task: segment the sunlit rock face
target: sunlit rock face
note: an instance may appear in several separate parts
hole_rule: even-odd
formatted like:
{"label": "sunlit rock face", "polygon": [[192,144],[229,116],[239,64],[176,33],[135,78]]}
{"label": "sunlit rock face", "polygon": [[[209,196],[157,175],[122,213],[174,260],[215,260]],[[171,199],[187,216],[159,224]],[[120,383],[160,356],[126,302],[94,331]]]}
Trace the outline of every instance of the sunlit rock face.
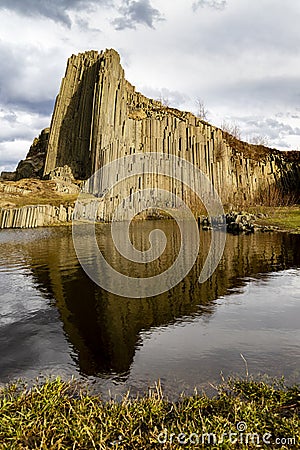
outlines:
{"label": "sunlit rock face", "polygon": [[[148,152],[156,152],[178,156],[190,162],[208,176],[219,194],[224,204],[240,205],[254,203],[264,204],[279,203],[283,196],[292,196],[295,201],[299,200],[300,172],[300,152],[282,152],[259,145],[248,144],[198,118],[190,113],[167,107],[160,102],[143,96],[126,80],[118,53],[111,49],[103,52],[88,51],[69,58],[66,70],[56,102],[49,131],[43,134],[17,172],[17,177],[21,178],[41,175],[46,178],[57,168],[68,166],[75,179],[85,180],[101,167],[120,157]],[[140,177],[133,178],[122,187],[131,193],[149,187],[157,187],[169,190],[186,201],[188,197],[191,204],[190,194],[183,185],[166,178],[148,177],[144,174]],[[119,204],[120,191],[116,190],[109,197],[113,209]],[[110,175],[115,179],[116,173]]]}

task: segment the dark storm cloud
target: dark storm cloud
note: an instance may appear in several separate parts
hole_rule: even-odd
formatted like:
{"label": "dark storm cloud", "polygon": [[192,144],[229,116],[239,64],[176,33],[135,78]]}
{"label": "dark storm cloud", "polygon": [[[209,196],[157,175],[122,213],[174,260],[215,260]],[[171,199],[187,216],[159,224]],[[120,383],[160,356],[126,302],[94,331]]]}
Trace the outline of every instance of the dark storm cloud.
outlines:
{"label": "dark storm cloud", "polygon": [[227,0],[198,0],[193,3],[193,10],[196,11],[199,7],[204,8],[202,7],[207,7],[219,10],[223,10],[226,6],[227,4]]}
{"label": "dark storm cloud", "polygon": [[63,23],[69,27],[71,26],[71,21],[68,12],[72,10],[78,11],[79,10],[88,9],[98,4],[110,5],[112,0],[51,0],[51,2],[48,0],[1,0],[0,9],[12,10],[23,15],[30,16],[40,16],[52,19],[52,20]]}
{"label": "dark storm cloud", "polygon": [[135,29],[137,24],[145,25],[151,28],[154,28],[154,23],[163,19],[160,13],[157,9],[153,8],[149,0],[125,0],[122,6],[118,9],[122,16],[113,20],[113,24],[117,30],[123,30],[127,28],[131,29]]}

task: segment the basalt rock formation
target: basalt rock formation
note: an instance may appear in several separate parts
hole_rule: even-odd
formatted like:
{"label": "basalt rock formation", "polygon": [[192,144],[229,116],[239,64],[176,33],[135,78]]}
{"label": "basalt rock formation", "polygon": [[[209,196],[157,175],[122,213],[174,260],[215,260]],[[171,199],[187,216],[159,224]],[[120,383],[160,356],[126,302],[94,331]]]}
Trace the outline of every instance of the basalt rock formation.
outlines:
{"label": "basalt rock formation", "polygon": [[72,182],[55,178],[53,173],[52,180],[41,180],[32,178],[23,179],[15,182],[5,181],[0,182],[0,229],[7,228],[33,228],[42,226],[61,225],[71,221],[75,202],[79,191],[79,186]]}
{"label": "basalt rock formation", "polygon": [[16,171],[16,175],[15,179],[18,180],[25,178],[40,178],[43,176],[44,166],[45,161],[47,152],[50,129],[46,127],[41,133],[39,137],[34,139],[33,143],[30,148],[25,160],[20,161],[17,167]]}
{"label": "basalt rock formation", "polygon": [[61,204],[60,206],[48,205],[30,205],[17,208],[0,208],[0,229],[9,228],[32,228],[56,225],[62,225],[72,220],[73,208],[72,206],[65,206]]}
{"label": "basalt rock formation", "polygon": [[[125,78],[118,53],[113,49],[102,52],[92,51],[70,56],[67,67],[56,102],[49,133],[44,131],[37,142],[32,146],[26,160],[20,163],[16,172],[16,178],[41,175],[45,178],[51,178],[51,173],[65,173],[66,169],[77,179],[83,180],[89,178],[98,168],[122,156],[144,152],[159,152],[176,155],[192,163],[207,175],[218,192],[223,202],[235,205],[279,202],[283,196],[291,197],[296,203],[300,197],[300,152],[284,152],[257,145],[248,144],[198,118],[193,114],[164,106],[161,102],[147,98],[136,90]],[[141,179],[130,179],[126,186],[128,193],[150,186],[146,176]],[[110,206],[104,209],[102,220],[110,217],[110,211],[119,204],[119,192],[113,192],[110,196]],[[163,187],[175,190],[177,195],[187,195],[184,188],[165,181]],[[150,184],[161,183],[152,179]],[[117,174],[111,174],[113,181]]]}
{"label": "basalt rock formation", "polygon": [[43,176],[47,152],[50,129],[46,128],[47,129],[42,130],[39,137],[34,138],[33,142],[25,159],[20,161],[17,167],[15,172],[2,172],[1,175],[0,180],[5,181],[15,181],[26,178],[34,178],[41,179]]}

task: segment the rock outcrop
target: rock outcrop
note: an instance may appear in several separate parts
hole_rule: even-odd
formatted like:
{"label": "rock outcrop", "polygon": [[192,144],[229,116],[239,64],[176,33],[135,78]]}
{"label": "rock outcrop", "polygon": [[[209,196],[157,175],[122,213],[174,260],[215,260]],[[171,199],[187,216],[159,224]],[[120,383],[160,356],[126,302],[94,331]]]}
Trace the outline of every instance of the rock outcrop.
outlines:
{"label": "rock outcrop", "polygon": [[0,229],[9,228],[32,228],[55,225],[61,225],[71,221],[72,220],[73,208],[70,206],[59,205],[61,206],[45,205],[30,205],[19,208],[0,208]]}
{"label": "rock outcrop", "polygon": [[23,179],[15,182],[0,182],[0,228],[36,228],[34,227],[62,224],[71,221],[74,208],[74,204],[78,195],[79,187],[77,184],[61,180],[54,180]]}
{"label": "rock outcrop", "polygon": [[[136,90],[125,78],[118,53],[112,49],[99,53],[93,50],[69,57],[66,71],[54,109],[50,129],[44,130],[39,138],[35,140],[25,160],[20,162],[16,171],[16,179],[27,177],[62,178],[82,180],[88,179],[93,173],[104,165],[125,155],[133,155],[145,152],[156,152],[175,155],[185,159],[204,172],[209,178],[218,192],[223,203],[242,206],[252,204],[280,204],[282,200],[298,202],[300,198],[300,152],[282,152],[262,146],[245,143],[189,113],[165,106],[161,102],[147,98]],[[148,187],[157,187],[169,190],[192,204],[190,193],[183,184],[145,175],[141,177],[131,178],[121,190],[114,189],[106,199],[100,215],[102,220],[109,220],[112,212],[120,203],[121,194],[126,191],[127,195]],[[115,181],[119,174],[110,173],[111,181]]]}
{"label": "rock outcrop", "polygon": [[[92,51],[70,57],[56,103],[52,120],[44,175],[46,176],[57,167],[68,165],[76,178],[85,179],[105,164],[119,157],[140,152],[159,152],[175,154],[189,161],[206,173],[219,193],[224,203],[240,204],[247,203],[270,203],[276,195],[278,200],[284,195],[292,195],[298,201],[300,188],[300,152],[282,152],[261,146],[247,144],[236,139],[227,133],[201,120],[190,113],[167,107],[136,92],[134,86],[126,81],[118,53],[112,49],[99,53]],[[147,186],[147,180],[134,180],[128,188],[134,191]],[[113,209],[118,203],[117,194],[110,199]],[[178,192],[184,192],[179,186]]]}
{"label": "rock outcrop", "polygon": [[45,128],[47,129],[42,130],[39,137],[34,138],[33,142],[25,159],[19,162],[15,172],[2,172],[0,179],[2,181],[15,181],[26,178],[34,178],[41,179],[43,176],[48,146],[48,142],[49,138],[50,128]]}
{"label": "rock outcrop", "polygon": [[21,161],[18,165],[16,171],[16,180],[24,178],[41,178],[43,175],[46,157],[47,152],[50,129],[46,127],[41,133],[39,137],[34,139],[33,143],[30,148],[25,160]]}

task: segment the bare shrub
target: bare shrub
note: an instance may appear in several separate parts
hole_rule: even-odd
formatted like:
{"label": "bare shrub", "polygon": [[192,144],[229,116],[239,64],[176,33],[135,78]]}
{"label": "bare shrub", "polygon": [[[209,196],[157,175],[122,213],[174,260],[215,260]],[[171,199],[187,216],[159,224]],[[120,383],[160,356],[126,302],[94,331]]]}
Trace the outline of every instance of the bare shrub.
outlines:
{"label": "bare shrub", "polygon": [[196,101],[197,110],[196,115],[199,119],[206,121],[208,120],[208,111],[205,106],[204,102],[201,98],[197,98]]}
{"label": "bare shrub", "polygon": [[241,130],[239,126],[236,122],[230,122],[223,120],[222,124],[221,125],[221,129],[231,135],[240,140],[241,138]]}
{"label": "bare shrub", "polygon": [[251,143],[255,145],[269,146],[269,141],[267,136],[259,135],[255,135],[251,137],[250,142]]}
{"label": "bare shrub", "polygon": [[273,184],[264,189],[261,189],[258,193],[256,197],[256,202],[261,205],[273,207],[282,206],[290,206],[299,203],[299,194],[295,192],[290,191],[286,191],[283,187]]}

